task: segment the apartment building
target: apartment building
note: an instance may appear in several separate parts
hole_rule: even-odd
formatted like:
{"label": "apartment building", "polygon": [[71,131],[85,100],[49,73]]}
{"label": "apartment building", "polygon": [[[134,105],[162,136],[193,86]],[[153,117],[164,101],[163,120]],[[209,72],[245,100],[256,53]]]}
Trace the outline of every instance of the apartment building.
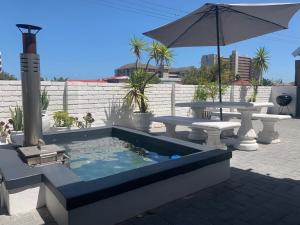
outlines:
{"label": "apartment building", "polygon": [[[161,74],[161,78],[180,78],[184,76],[186,74],[193,68],[192,66],[186,67],[173,68],[165,65],[163,68],[163,74]],[[115,76],[128,76],[131,74],[135,71],[136,71],[136,64],[134,63],[129,63],[131,64],[126,64],[116,69],[115,70]],[[152,65],[148,65],[148,68],[146,64],[138,64],[138,68],[141,69],[146,70],[146,72],[150,73],[154,73],[160,70],[162,69]]]}
{"label": "apartment building", "polygon": [[[238,52],[234,50],[231,55],[227,58],[222,58],[229,61],[230,63],[231,68],[234,73],[235,77],[241,80],[247,81],[251,80],[255,73],[255,72],[253,68],[253,59],[250,57],[239,55]],[[217,55],[213,54],[208,54],[210,55],[206,55],[202,56],[201,61],[201,65],[203,66],[207,66],[209,67],[217,64]]]}

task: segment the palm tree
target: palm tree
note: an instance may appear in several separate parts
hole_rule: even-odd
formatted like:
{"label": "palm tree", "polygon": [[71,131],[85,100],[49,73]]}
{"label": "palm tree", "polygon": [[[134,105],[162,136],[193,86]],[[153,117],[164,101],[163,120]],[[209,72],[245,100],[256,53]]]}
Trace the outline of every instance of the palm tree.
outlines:
{"label": "palm tree", "polygon": [[267,71],[269,67],[269,59],[270,61],[269,53],[266,49],[265,47],[261,47],[257,49],[256,55],[254,58],[254,69],[256,70],[257,74],[257,79],[260,85],[262,83],[263,75],[263,73]]}
{"label": "palm tree", "polygon": [[155,64],[158,65],[159,62],[158,61],[160,49],[160,45],[161,45],[159,42],[153,41],[150,46],[151,47],[146,48],[147,53],[148,51],[149,58],[146,65],[146,70],[148,69],[149,65],[152,60],[155,60]]}
{"label": "palm tree", "polygon": [[164,72],[164,66],[167,65],[169,66],[170,62],[173,58],[173,53],[169,48],[162,44],[160,44],[158,55],[158,63],[160,76],[162,77]]}
{"label": "palm tree", "polygon": [[134,104],[138,106],[139,110],[139,112],[143,113],[147,112],[148,106],[147,102],[148,100],[146,96],[144,94],[144,90],[141,89],[142,85],[143,86],[145,75],[145,71],[141,70],[138,70],[132,73],[129,77],[127,88],[129,88],[129,91],[124,98],[128,106]]}
{"label": "palm tree", "polygon": [[147,98],[145,95],[145,90],[149,84],[153,82],[159,73],[161,71],[158,71],[152,74],[146,72],[151,61],[154,60],[157,67],[162,68],[160,67],[166,64],[168,65],[173,58],[173,53],[164,45],[157,42],[152,43],[149,48],[146,48],[146,43],[141,40],[142,39],[134,38],[130,41],[132,48],[132,52],[136,55],[137,59],[136,65],[138,65],[138,63],[144,50],[148,51],[149,57],[146,66],[145,70],[139,69],[136,66],[137,70],[129,76],[129,82],[127,88],[129,88],[129,92],[127,94],[124,98],[127,104],[131,105],[134,103],[137,105],[141,113],[145,113],[148,109]]}
{"label": "palm tree", "polygon": [[136,70],[138,70],[138,65],[142,55],[143,50],[145,50],[146,44],[142,39],[134,37],[130,40],[131,50],[134,54],[136,57]]}
{"label": "palm tree", "polygon": [[[173,60],[174,56],[173,52],[167,47],[166,46],[162,44],[157,42],[153,42],[150,48],[149,55],[149,59],[147,65],[149,65],[150,61],[153,60],[155,61],[156,65],[159,69],[158,71],[151,76],[150,76],[146,79],[145,80],[144,85],[144,89],[148,83],[156,76],[159,74],[163,75],[163,71],[164,65],[169,65],[172,60]],[[146,69],[147,71],[147,66]]]}

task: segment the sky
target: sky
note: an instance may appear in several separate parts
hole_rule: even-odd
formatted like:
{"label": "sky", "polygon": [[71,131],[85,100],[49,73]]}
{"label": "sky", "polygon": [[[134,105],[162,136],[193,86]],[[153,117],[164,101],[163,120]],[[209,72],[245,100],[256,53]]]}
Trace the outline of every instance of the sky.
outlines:
{"label": "sky", "polygon": [[[130,50],[129,41],[131,37],[140,37],[148,42],[152,41],[141,33],[148,31],[173,21],[200,7],[207,2],[200,0],[50,0],[1,0],[0,29],[0,52],[2,52],[3,70],[20,77],[19,54],[22,49],[20,32],[14,25],[20,23],[26,23],[40,26],[44,29],[37,35],[38,49],[41,60],[41,72],[43,77],[50,78],[57,76],[63,76],[73,79],[97,79],[113,75],[114,69],[122,65],[133,62],[135,59]],[[270,57],[270,67],[264,77],[275,80],[294,81],[294,64],[295,58],[290,54],[300,46],[300,11],[290,21],[289,29],[229,45],[221,48],[221,55],[228,56],[233,50],[237,50],[239,54],[254,57],[257,47],[264,47],[268,50]],[[179,48],[173,49],[175,57],[171,65],[175,67],[189,66],[193,65],[199,67],[202,54],[216,53],[216,47],[193,47],[189,48]],[[225,1],[220,0],[210,2],[223,3],[243,3],[282,2],[277,0],[251,1],[238,0]]]}

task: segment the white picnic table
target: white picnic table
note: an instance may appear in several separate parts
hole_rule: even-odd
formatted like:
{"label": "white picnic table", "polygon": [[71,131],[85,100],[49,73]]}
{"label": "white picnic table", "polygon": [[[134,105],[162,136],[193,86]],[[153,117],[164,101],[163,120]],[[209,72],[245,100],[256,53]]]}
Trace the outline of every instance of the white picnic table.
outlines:
{"label": "white picnic table", "polygon": [[[258,113],[262,108],[267,107],[272,107],[275,105],[270,102],[221,102],[223,103],[215,102],[204,102],[201,101],[197,102],[192,102],[178,103],[174,105],[177,107],[190,107],[193,112],[193,116],[196,118],[202,118],[204,110],[207,108],[226,108],[237,109],[241,114],[241,126],[239,129],[237,134],[238,138],[236,142],[235,147],[241,150],[258,150],[258,145],[256,139],[257,135],[253,128],[252,121],[252,117],[253,113]],[[189,136],[190,139],[201,139],[205,137],[205,133],[198,129],[193,129]]]}

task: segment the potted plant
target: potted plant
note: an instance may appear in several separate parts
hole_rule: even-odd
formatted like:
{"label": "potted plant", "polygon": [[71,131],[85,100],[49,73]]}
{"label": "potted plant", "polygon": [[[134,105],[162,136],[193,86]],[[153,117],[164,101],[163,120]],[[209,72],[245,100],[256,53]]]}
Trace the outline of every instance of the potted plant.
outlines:
{"label": "potted plant", "polygon": [[253,79],[251,79],[250,82],[251,86],[253,89],[253,91],[248,101],[251,102],[256,102],[256,98],[258,93],[259,80]]}
{"label": "potted plant", "polygon": [[6,123],[2,121],[0,123],[0,145],[7,144],[11,143],[11,138],[10,140],[11,131],[12,121],[11,119],[7,122],[9,123]]}
{"label": "potted plant", "polygon": [[124,99],[126,104],[130,106],[133,105],[139,110],[135,111],[134,110],[133,118],[132,116],[133,123],[132,123],[135,129],[147,132],[149,131],[151,122],[151,119],[153,115],[152,112],[148,112],[148,99],[145,94],[145,90],[148,86],[143,87],[145,77],[150,76],[152,76],[141,70],[138,70],[129,76],[129,79],[127,87],[129,90]]}
{"label": "potted plant", "polygon": [[0,141],[1,143],[5,143],[6,138],[5,131],[5,124],[6,126],[5,122],[1,121],[0,124]]}
{"label": "potted plant", "polygon": [[200,84],[196,87],[194,95],[194,101],[206,101],[208,97],[208,92],[205,86]]}
{"label": "potted plant", "polygon": [[[194,94],[194,101],[205,101],[209,98],[208,97],[214,102],[218,96],[219,90],[217,82],[201,82],[197,87]],[[207,109],[203,111],[201,117],[204,118],[210,119],[211,117],[211,112],[215,110],[215,109],[210,108],[212,109]],[[228,88],[228,85],[223,84],[221,88],[221,92],[223,96]]]}
{"label": "potted plant", "polygon": [[62,111],[57,111],[59,112],[55,112],[53,116],[54,122],[54,127],[56,131],[60,131],[69,130],[75,122],[75,118],[70,116],[69,116],[68,112]]}
{"label": "potted plant", "polygon": [[93,122],[94,124],[95,120],[92,116],[92,114],[88,112],[87,114],[86,112],[86,116],[83,117],[84,122],[78,120],[78,118],[75,118],[75,122],[77,127],[81,129],[84,128],[90,128]]}
{"label": "potted plant", "polygon": [[42,128],[43,132],[50,130],[50,120],[47,111],[49,105],[50,99],[47,92],[46,87],[45,87],[41,94],[40,103],[41,107],[42,121]]}
{"label": "potted plant", "polygon": [[[208,90],[206,86],[207,85],[203,85],[199,84],[196,88],[195,90],[194,97],[194,101],[207,101],[208,95],[209,95]],[[195,110],[194,109],[193,114],[197,113],[196,114],[201,114],[196,116],[199,118],[205,118],[210,119],[211,117],[211,111],[207,110],[203,109],[205,110]]]}
{"label": "potted plant", "polygon": [[[168,65],[173,58],[172,52],[165,46],[157,42],[153,42],[148,48],[147,44],[140,39],[136,38],[132,38],[130,42],[131,47],[132,51],[136,57],[136,66],[135,71],[129,76],[128,85],[125,87],[129,90],[124,98],[124,102],[129,106],[133,106],[138,110],[133,113],[132,119],[134,128],[141,131],[148,132],[150,128],[152,114],[149,110],[148,99],[145,94],[145,90],[149,87],[149,84],[159,82],[159,74],[163,73],[162,68],[164,68],[164,65]],[[148,53],[149,56],[145,68],[140,68],[139,63],[142,55],[144,51]],[[148,68],[152,59],[156,64],[157,70],[152,73],[148,73]]]}
{"label": "potted plant", "polygon": [[10,108],[11,118],[9,121],[9,124],[12,124],[13,129],[11,132],[10,136],[12,143],[19,145],[22,145],[24,140],[23,131],[23,113],[22,108],[17,105],[14,109]]}

